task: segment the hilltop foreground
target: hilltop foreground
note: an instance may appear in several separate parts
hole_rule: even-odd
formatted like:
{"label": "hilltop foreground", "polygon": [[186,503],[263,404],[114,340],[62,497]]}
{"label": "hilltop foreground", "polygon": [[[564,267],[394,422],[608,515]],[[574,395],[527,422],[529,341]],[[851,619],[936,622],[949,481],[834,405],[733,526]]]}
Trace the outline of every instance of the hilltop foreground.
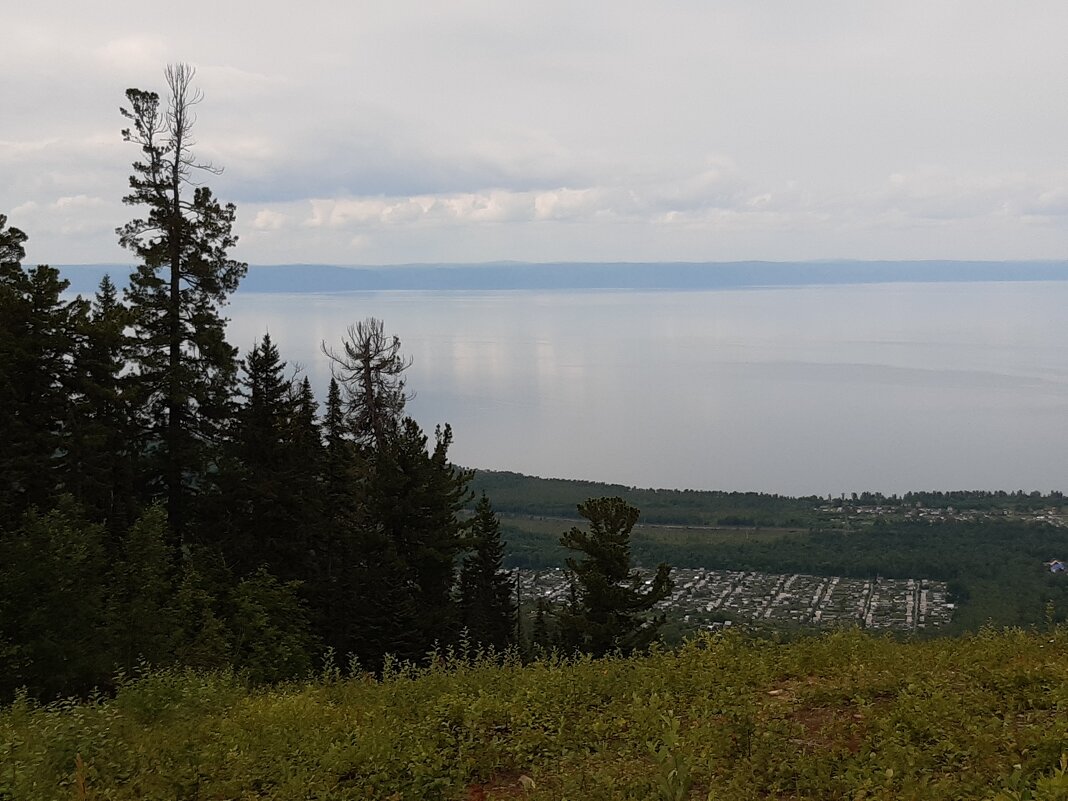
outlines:
{"label": "hilltop foreground", "polygon": [[0,799],[494,799],[894,799],[1067,798],[1068,786],[1061,756],[1068,748],[1068,626],[1040,632],[986,630],[965,638],[903,643],[848,630],[786,644],[748,640],[737,634],[703,635],[678,649],[632,658],[519,661],[444,654],[426,671],[389,667],[381,680],[329,670],[314,680],[251,690],[234,674],[153,673],[122,683],[114,698],[39,706],[23,699],[0,711]]}

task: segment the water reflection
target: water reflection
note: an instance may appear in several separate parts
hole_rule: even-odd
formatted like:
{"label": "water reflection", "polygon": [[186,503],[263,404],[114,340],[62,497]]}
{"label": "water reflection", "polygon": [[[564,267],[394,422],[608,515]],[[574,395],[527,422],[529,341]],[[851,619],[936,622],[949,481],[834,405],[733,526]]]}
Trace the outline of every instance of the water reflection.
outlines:
{"label": "water reflection", "polygon": [[230,309],[230,340],[245,350],[268,329],[288,361],[302,364],[323,398],[330,371],[318,343],[338,344],[348,324],[369,316],[381,317],[414,361],[407,378],[416,395],[409,409],[426,428],[448,420],[456,432],[453,458],[464,464],[536,474],[613,481],[631,485],[773,491],[793,494],[931,488],[1062,489],[1068,438],[1068,283],[843,286],[707,292],[398,292],[321,295],[238,295]]}

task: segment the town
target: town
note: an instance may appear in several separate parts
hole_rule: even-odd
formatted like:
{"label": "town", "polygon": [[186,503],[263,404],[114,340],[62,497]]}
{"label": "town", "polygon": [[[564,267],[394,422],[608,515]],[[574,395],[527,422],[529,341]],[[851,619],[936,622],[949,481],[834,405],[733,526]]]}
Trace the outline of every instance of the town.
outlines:
{"label": "town", "polygon": [[[949,602],[945,583],[926,579],[863,579],[792,574],[677,568],[671,572],[676,585],[670,597],[660,603],[657,608],[696,628],[711,628],[738,622],[763,622],[811,626],[858,625],[871,629],[912,631],[943,626],[950,621],[955,604]],[[567,604],[570,594],[567,570],[561,568],[519,571],[519,594],[523,604],[543,600],[551,604]]]}

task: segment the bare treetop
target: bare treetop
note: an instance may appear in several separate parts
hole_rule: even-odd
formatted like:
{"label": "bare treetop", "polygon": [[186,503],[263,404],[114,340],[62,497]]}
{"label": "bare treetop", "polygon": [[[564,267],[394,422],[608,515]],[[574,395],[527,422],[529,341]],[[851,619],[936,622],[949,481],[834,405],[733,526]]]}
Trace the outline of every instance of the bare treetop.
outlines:
{"label": "bare treetop", "polygon": [[401,355],[399,337],[385,335],[383,322],[374,317],[348,327],[341,354],[322,343],[322,352],[332,360],[332,375],[345,392],[349,424],[358,441],[382,447],[387,435],[396,428],[409,396],[405,392],[403,373],[411,364],[411,360]]}

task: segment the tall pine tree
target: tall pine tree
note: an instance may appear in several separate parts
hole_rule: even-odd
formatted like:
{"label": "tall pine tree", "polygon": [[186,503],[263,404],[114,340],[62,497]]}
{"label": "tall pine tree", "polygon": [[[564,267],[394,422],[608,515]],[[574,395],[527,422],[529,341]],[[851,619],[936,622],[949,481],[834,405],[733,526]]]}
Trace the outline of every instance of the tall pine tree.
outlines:
{"label": "tall pine tree", "polygon": [[344,395],[346,417],[349,430],[359,445],[377,449],[383,448],[389,435],[396,432],[404,411],[406,401],[404,373],[411,362],[400,354],[401,343],[397,336],[389,336],[385,333],[383,322],[375,318],[369,318],[348,328],[340,353],[323,345],[322,350],[332,361],[334,377]]}
{"label": "tall pine tree", "polygon": [[197,174],[218,171],[197,161],[192,151],[194,109],[203,97],[193,86],[194,69],[181,63],[165,70],[169,93],[167,108],[162,111],[158,94],[133,88],[126,92],[129,108],[121,109],[131,126],[123,131],[124,139],[139,146],[142,158],[134,163],[126,204],[144,209],[144,214],[116,230],[121,245],[133,252],[141,262],[131,277],[126,296],[133,317],[132,363],[136,372],[143,452],[148,456],[149,491],[166,498],[169,523],[180,539],[184,537],[190,516],[189,499],[204,485],[212,449],[228,419],[236,365],[236,350],[224,340],[225,319],[218,313],[243,276],[247,266],[227,256],[238,240],[232,231],[235,218],[234,204],[220,205],[209,188],[198,183]]}

